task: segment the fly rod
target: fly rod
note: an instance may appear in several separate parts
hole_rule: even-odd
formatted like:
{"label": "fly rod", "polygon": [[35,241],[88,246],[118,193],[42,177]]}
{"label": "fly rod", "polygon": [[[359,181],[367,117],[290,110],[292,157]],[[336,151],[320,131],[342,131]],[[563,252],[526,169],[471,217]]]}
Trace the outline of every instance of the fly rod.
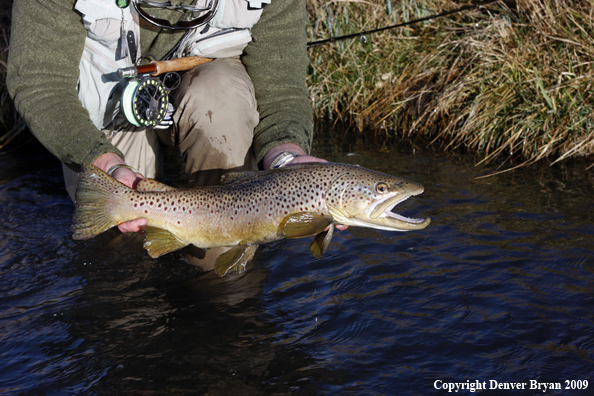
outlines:
{"label": "fly rod", "polygon": [[318,46],[346,39],[365,36],[365,35],[383,31],[397,28],[442,17],[471,9],[478,8],[488,4],[493,3],[500,0],[486,0],[486,1],[465,6],[438,14],[402,23],[383,27],[351,34],[340,36],[309,42],[307,44],[308,47]]}
{"label": "fly rod", "polygon": [[157,61],[155,60],[146,65],[135,66],[122,68],[117,69],[117,74],[119,78],[133,78],[139,75],[149,74],[153,76],[157,76],[165,73],[189,70],[197,66],[211,61],[213,59],[204,58],[196,56],[191,56],[165,61]]}

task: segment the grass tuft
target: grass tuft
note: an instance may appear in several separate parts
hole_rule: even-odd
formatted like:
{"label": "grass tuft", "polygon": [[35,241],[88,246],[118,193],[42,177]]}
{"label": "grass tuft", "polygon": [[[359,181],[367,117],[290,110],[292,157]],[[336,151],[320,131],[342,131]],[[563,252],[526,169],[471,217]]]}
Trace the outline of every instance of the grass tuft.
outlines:
{"label": "grass tuft", "polygon": [[27,127],[18,114],[8,93],[6,86],[6,76],[10,35],[10,27],[12,4],[12,0],[8,0],[0,3],[0,149],[4,148],[12,142],[22,143],[24,141],[29,141],[31,138],[27,131]]}
{"label": "grass tuft", "polygon": [[[578,156],[591,156],[594,152],[594,0],[507,0],[428,21],[369,35],[363,40],[351,39],[311,48],[308,82],[316,118],[350,123],[362,135],[382,135],[416,139],[443,150],[460,150],[479,155],[479,163],[514,163],[511,168],[531,164],[546,158],[559,161]],[[310,41],[392,25],[441,13],[470,4],[470,2],[396,0],[307,0],[310,23],[307,29]],[[6,90],[6,65],[8,57],[12,0],[0,3],[0,147],[29,136]]]}
{"label": "grass tuft", "polygon": [[[593,1],[537,0],[521,0],[501,2],[426,22],[375,34],[367,38],[367,45],[351,40],[310,49],[311,71],[309,78],[311,97],[317,116],[347,122],[362,133],[391,134],[401,137],[417,137],[445,150],[463,150],[480,155],[480,163],[512,161],[519,167],[547,158],[560,159],[594,154],[593,110],[593,58],[594,52]],[[468,4],[437,0],[429,1],[334,1],[308,0],[311,23],[307,32],[312,40],[390,25],[445,12]]]}

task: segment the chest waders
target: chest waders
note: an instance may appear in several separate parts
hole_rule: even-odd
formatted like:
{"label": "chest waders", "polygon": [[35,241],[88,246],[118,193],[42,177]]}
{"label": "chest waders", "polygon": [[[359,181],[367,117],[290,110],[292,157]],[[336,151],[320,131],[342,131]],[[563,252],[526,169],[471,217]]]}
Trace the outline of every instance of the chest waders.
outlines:
{"label": "chest waders", "polygon": [[[192,69],[195,57],[212,59],[239,56],[252,38],[250,29],[260,18],[263,6],[272,0],[199,0],[193,5],[173,5],[169,2],[146,0],[78,0],[74,8],[83,15],[83,22],[88,31],[85,47],[80,66],[79,97],[99,130],[112,124],[118,129],[126,123],[156,129],[164,129],[172,125],[171,116],[175,110],[169,100],[169,92],[177,87],[179,76],[165,74],[163,79],[156,77],[163,73]],[[150,65],[140,66],[136,58],[141,53],[139,37],[139,17],[161,28],[188,31],[168,56],[173,59],[165,66],[160,66],[164,61],[153,61]],[[151,16],[151,8],[176,9],[191,12],[192,18],[172,25],[169,21]],[[160,71],[154,72],[141,71],[144,66],[156,65]],[[121,71],[136,69],[136,75]]]}

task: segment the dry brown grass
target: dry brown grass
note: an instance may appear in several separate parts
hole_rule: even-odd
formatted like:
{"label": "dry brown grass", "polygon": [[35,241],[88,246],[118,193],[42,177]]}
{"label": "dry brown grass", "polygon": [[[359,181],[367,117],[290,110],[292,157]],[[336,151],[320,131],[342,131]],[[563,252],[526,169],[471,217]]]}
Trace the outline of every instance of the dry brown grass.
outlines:
{"label": "dry brown grass", "polygon": [[[354,40],[310,49],[312,70],[310,78],[311,95],[317,114],[347,121],[364,133],[393,133],[402,137],[417,136],[444,149],[460,149],[479,154],[482,162],[513,160],[516,165],[526,165],[547,158],[561,159],[594,154],[593,109],[594,78],[592,72],[594,48],[593,1],[537,0],[522,0],[515,2],[497,2],[485,8],[468,11],[421,24],[373,35],[365,46]],[[442,12],[461,5],[439,0],[423,2],[425,8],[413,1],[404,1],[390,14],[389,1],[327,3],[317,0],[309,0],[312,23],[309,32],[312,39],[378,27]]]}
{"label": "dry brown grass", "polygon": [[9,96],[6,87],[6,75],[9,45],[10,35],[10,24],[11,18],[12,0],[0,1],[0,149],[15,141],[21,143],[24,141],[29,141],[31,137],[28,133],[24,133],[26,130],[26,126],[17,113],[14,107],[12,100]]}
{"label": "dry brown grass", "polygon": [[[465,150],[479,155],[481,162],[502,162],[510,160],[518,167],[549,157],[558,161],[577,156],[591,156],[594,152],[594,69],[594,0],[519,0],[494,3],[486,7],[368,36],[366,45],[357,40],[347,40],[311,49],[310,92],[316,115],[348,122],[363,134],[380,134],[419,138],[431,145],[446,150]],[[429,16],[469,4],[440,0],[417,1],[367,0],[307,0],[310,17],[309,35],[311,40],[366,30]],[[24,127],[6,91],[5,78],[10,28],[11,0],[0,2],[0,147],[23,134]]]}

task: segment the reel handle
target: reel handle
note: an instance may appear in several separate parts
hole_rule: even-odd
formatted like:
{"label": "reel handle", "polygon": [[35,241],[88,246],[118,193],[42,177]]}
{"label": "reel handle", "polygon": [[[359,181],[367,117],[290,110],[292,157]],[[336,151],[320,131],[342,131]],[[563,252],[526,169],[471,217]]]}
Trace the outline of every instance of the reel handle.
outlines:
{"label": "reel handle", "polygon": [[189,70],[197,66],[211,61],[212,59],[195,56],[188,57],[184,57],[167,61],[152,61],[147,65],[120,68],[116,71],[119,78],[132,78],[142,74],[150,74],[153,76],[157,76],[164,73],[179,71]]}

